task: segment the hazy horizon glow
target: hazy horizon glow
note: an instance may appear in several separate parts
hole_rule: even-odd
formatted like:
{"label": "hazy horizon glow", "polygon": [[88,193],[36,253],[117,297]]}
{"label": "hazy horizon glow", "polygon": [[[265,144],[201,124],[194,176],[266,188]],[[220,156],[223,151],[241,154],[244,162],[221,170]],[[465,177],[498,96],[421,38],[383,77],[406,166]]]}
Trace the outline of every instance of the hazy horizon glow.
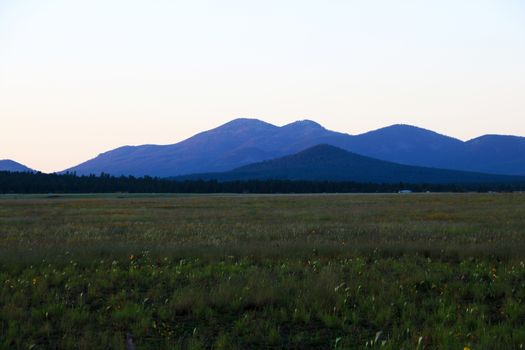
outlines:
{"label": "hazy horizon glow", "polygon": [[300,119],[313,119],[329,129],[355,134],[398,123],[412,124],[465,140],[488,133],[525,135],[525,2],[516,0],[415,1],[362,0],[358,1],[256,0],[132,1],[3,0],[0,5],[0,159],[8,158],[45,172],[64,170],[110,149],[125,145],[174,143],[238,117],[250,117],[281,125]]}

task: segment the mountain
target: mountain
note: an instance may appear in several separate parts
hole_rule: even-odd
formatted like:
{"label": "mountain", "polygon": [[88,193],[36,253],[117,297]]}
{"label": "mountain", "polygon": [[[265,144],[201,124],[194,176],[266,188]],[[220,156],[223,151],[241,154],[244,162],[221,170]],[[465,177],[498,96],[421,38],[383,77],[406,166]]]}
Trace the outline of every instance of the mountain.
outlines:
{"label": "mountain", "polygon": [[394,125],[355,136],[328,130],[314,121],[302,120],[280,127],[255,119],[240,118],[208,131],[202,132],[181,142],[170,145],[156,145],[126,146],[103,153],[92,159],[66,170],[81,175],[106,173],[114,175],[152,176],[167,177],[196,173],[221,172],[249,164],[293,154],[319,144],[329,144],[365,156],[402,164],[498,174],[525,175],[525,137],[489,135],[465,142],[424,129],[407,125]]}
{"label": "mountain", "polygon": [[498,135],[486,135],[464,142],[460,140],[436,133],[432,131],[407,125],[394,125],[382,129],[355,136],[353,142],[344,148],[363,155],[403,164],[497,174],[518,175],[525,175],[525,137]]}
{"label": "mountain", "polygon": [[464,143],[460,140],[445,136],[432,131],[412,126],[399,124],[387,127],[355,136],[352,143],[344,148],[359,154],[403,164],[418,165],[441,168],[448,168],[448,163],[451,154],[456,154],[462,150]]}
{"label": "mountain", "polygon": [[227,172],[189,175],[175,178],[177,180],[198,180],[238,181],[258,179],[328,181],[350,181],[364,183],[416,183],[439,184],[521,182],[525,182],[525,176],[520,177],[449,170],[403,165],[363,156],[329,145],[317,145],[296,154],[244,166]]}
{"label": "mountain", "polygon": [[486,135],[467,141],[465,153],[453,166],[459,169],[469,169],[473,168],[483,172],[494,172],[495,168],[500,173],[504,174],[519,175],[525,174],[525,137],[492,135]]}
{"label": "mountain", "polygon": [[234,120],[219,127],[196,135],[177,144],[161,146],[156,145],[126,146],[101,154],[97,157],[65,171],[75,172],[79,175],[104,172],[114,175],[152,176],[165,177],[199,172],[222,171],[230,170],[242,165],[290,154],[322,142],[325,138],[334,137],[334,135],[349,136],[327,130],[315,122],[306,120],[293,123],[280,127],[255,119],[242,118]]}
{"label": "mountain", "polygon": [[27,167],[26,166],[9,159],[4,159],[6,160],[0,160],[0,171],[19,172],[34,172],[34,170]]}

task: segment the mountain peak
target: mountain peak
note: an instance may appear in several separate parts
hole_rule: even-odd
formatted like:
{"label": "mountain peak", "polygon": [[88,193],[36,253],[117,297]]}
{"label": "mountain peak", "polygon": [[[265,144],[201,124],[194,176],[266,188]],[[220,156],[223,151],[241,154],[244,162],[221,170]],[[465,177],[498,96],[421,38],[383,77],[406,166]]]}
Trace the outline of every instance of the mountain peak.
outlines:
{"label": "mountain peak", "polygon": [[29,168],[24,165],[10,159],[2,159],[4,160],[0,160],[0,171],[21,172],[33,172],[33,170]]}
{"label": "mountain peak", "polygon": [[431,130],[407,124],[394,124],[389,126],[378,129],[359,135],[359,136],[372,135],[376,135],[377,137],[388,138],[394,137],[395,138],[406,139],[410,139],[414,140],[418,138],[424,138],[428,137],[437,138],[441,138],[446,139],[450,141],[458,143],[462,143],[463,142],[452,137],[441,134]]}
{"label": "mountain peak", "polygon": [[230,121],[218,127],[217,129],[243,128],[258,127],[269,127],[273,128],[276,126],[258,119],[252,118],[238,118]]}
{"label": "mountain peak", "polygon": [[432,131],[421,127],[420,127],[408,124],[394,124],[389,126],[378,129],[372,132],[379,131],[383,131],[402,132],[421,132],[436,133]]}
{"label": "mountain peak", "polygon": [[484,141],[496,141],[500,140],[515,141],[520,141],[525,139],[525,137],[512,135],[496,134],[487,134],[468,140],[467,143],[470,143]]}
{"label": "mountain peak", "polygon": [[18,163],[10,159],[0,159],[0,163],[1,162],[5,164],[18,164]]}
{"label": "mountain peak", "polygon": [[285,125],[281,128],[302,128],[317,129],[326,130],[323,126],[316,122],[311,120],[306,119],[304,120],[299,120]]}
{"label": "mountain peak", "polygon": [[320,144],[313,146],[306,149],[298,153],[324,153],[328,152],[329,153],[334,153],[334,152],[338,153],[342,152],[346,154],[347,153],[351,153],[341,148],[328,144]]}

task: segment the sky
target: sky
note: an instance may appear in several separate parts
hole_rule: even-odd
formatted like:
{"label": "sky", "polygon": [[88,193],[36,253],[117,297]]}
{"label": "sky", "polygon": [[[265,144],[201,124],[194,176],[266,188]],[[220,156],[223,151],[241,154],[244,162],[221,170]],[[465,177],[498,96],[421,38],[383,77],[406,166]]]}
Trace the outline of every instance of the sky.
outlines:
{"label": "sky", "polygon": [[171,144],[239,117],[257,118],[280,126],[301,119],[313,119],[329,129],[356,134],[398,123],[412,124],[465,140],[485,134],[511,134],[525,136],[525,2],[521,0],[208,0],[136,1],[132,0],[0,0],[0,159],[9,158],[45,172],[59,171],[94,157],[100,153],[123,145]]}

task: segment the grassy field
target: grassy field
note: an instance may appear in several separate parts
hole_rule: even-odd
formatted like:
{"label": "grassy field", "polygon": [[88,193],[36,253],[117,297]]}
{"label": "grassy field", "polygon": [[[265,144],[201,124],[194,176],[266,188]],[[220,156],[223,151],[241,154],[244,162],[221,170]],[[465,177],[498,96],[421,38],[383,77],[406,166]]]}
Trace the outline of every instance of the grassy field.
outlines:
{"label": "grassy field", "polygon": [[521,349],[525,343],[525,194],[416,194],[412,195],[191,196],[160,195],[0,196],[0,349],[124,349],[127,332],[132,335],[137,349],[282,349],[352,349],[356,348],[411,349]]}

